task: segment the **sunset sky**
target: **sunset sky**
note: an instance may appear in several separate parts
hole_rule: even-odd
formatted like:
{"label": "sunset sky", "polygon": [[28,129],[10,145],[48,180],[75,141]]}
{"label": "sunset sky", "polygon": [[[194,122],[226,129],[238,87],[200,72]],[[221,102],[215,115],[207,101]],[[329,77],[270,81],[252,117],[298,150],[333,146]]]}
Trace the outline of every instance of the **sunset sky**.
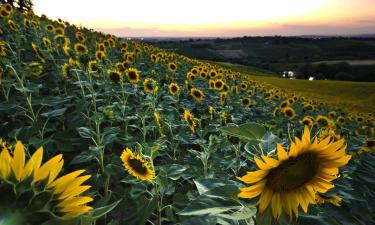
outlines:
{"label": "sunset sky", "polygon": [[34,9],[37,15],[44,14],[53,19],[60,18],[69,22],[124,37],[187,37],[216,37],[220,36],[224,37],[264,35],[320,35],[335,34],[341,35],[350,34],[375,34],[375,0],[247,0],[138,0],[132,1],[110,0],[103,1],[93,0],[66,0],[62,1],[40,0],[34,0]]}

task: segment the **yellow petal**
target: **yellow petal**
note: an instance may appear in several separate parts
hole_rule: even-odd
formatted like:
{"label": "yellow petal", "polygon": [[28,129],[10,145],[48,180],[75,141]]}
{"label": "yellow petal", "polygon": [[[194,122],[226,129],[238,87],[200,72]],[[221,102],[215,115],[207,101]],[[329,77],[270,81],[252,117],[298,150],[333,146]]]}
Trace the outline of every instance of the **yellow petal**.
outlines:
{"label": "yellow petal", "polygon": [[10,172],[11,168],[11,164],[12,158],[9,153],[9,151],[5,148],[4,148],[1,153],[0,156],[0,175],[4,177],[5,178],[7,178]]}
{"label": "yellow petal", "polygon": [[265,163],[260,159],[256,157],[254,157],[255,162],[258,167],[262,170],[267,170],[271,169],[271,167]]}
{"label": "yellow petal", "polygon": [[21,181],[22,175],[23,177],[25,162],[25,153],[24,148],[21,142],[19,141],[17,141],[13,156],[12,165],[11,165],[13,172],[15,176],[18,181]]}
{"label": "yellow petal", "polygon": [[239,189],[242,191],[238,194],[238,197],[245,198],[253,198],[257,196],[262,193],[263,190],[266,183],[266,180],[263,180],[251,186],[244,188]]}
{"label": "yellow petal", "polygon": [[33,172],[38,170],[41,164],[43,156],[43,147],[40,147],[32,156],[28,161],[26,164],[24,173],[22,177],[22,179],[24,179],[32,174]]}
{"label": "yellow petal", "polygon": [[260,170],[256,170],[258,171],[251,172],[247,172],[247,174],[241,177],[238,177],[236,178],[244,182],[249,184],[251,183],[255,183],[259,181],[265,177],[269,172],[270,171]]}
{"label": "yellow petal", "polygon": [[59,154],[51,159],[45,163],[38,169],[35,171],[34,178],[34,183],[41,180],[46,179],[49,175],[52,169],[56,167],[62,158],[62,154]]}
{"label": "yellow petal", "polygon": [[283,160],[287,160],[289,158],[288,155],[288,154],[283,147],[279,144],[277,144],[277,150],[278,160],[283,161]]}
{"label": "yellow petal", "polygon": [[56,166],[52,167],[49,174],[48,181],[47,185],[51,184],[55,179],[58,175],[62,169],[63,168],[64,160],[62,159]]}
{"label": "yellow petal", "polygon": [[[82,185],[84,186],[80,186],[68,194],[68,197],[74,197],[78,195],[79,195],[84,192],[90,188],[92,187],[89,185]],[[61,196],[57,199],[65,199],[63,198],[67,196]]]}
{"label": "yellow petal", "polygon": [[280,198],[280,193],[274,193],[272,199],[272,203],[271,208],[272,206],[272,213],[274,218],[277,219],[280,217],[282,210],[282,208]]}
{"label": "yellow petal", "polygon": [[270,157],[264,156],[263,154],[262,158],[265,162],[265,163],[271,167],[272,168],[274,168],[280,165],[280,161],[277,160]]}
{"label": "yellow petal", "polygon": [[72,207],[82,205],[87,203],[93,201],[93,198],[85,196],[78,196],[80,197],[76,197],[65,200],[60,202],[57,206],[58,207]]}
{"label": "yellow petal", "polygon": [[258,199],[259,209],[260,213],[263,213],[267,208],[271,200],[273,195],[273,191],[271,189],[265,188],[261,195],[259,201]]}
{"label": "yellow petal", "polygon": [[305,145],[310,144],[311,140],[310,139],[310,130],[308,126],[306,126],[305,125],[304,130],[302,137],[302,141],[303,145]]}
{"label": "yellow petal", "polygon": [[52,188],[56,189],[54,191],[55,194],[59,194],[63,192],[71,182],[73,182],[76,178],[77,177],[85,171],[86,170],[78,170],[61,177],[47,186],[47,188]]}
{"label": "yellow petal", "polygon": [[82,215],[86,213],[92,209],[92,207],[86,206],[79,206],[81,207],[77,207],[74,209],[75,210],[68,213],[63,216],[64,219],[69,219],[77,217]]}
{"label": "yellow petal", "polygon": [[75,189],[79,188],[80,185],[91,177],[91,175],[85,175],[87,176],[82,176],[75,179],[74,181],[69,183],[69,184],[61,195],[60,198],[66,198],[70,197],[72,192],[74,192]]}

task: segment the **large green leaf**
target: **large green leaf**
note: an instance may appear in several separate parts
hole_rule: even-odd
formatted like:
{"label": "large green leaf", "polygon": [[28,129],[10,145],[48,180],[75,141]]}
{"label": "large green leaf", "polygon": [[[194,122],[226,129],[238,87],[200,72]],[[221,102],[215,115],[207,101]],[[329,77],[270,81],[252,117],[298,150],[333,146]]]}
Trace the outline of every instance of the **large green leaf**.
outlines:
{"label": "large green leaf", "polygon": [[224,133],[228,135],[237,137],[245,141],[251,141],[255,140],[257,141],[261,140],[264,135],[266,134],[266,130],[262,125],[255,123],[245,123],[247,124],[237,125],[233,125],[225,127],[220,128],[220,130]]}

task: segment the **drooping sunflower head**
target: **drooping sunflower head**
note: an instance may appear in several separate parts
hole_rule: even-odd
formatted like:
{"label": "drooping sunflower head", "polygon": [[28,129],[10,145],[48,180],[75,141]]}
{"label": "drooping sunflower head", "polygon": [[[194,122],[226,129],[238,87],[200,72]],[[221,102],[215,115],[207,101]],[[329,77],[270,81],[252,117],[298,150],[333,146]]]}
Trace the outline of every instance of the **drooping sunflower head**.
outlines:
{"label": "drooping sunflower head", "polygon": [[210,105],[209,110],[211,120],[213,120],[215,117],[215,111],[213,107],[211,106]]}
{"label": "drooping sunflower head", "polygon": [[6,56],[6,50],[5,43],[1,41],[0,42],[0,57],[5,56]]}
{"label": "drooping sunflower head", "polygon": [[285,108],[289,106],[289,102],[287,101],[282,101],[284,102],[280,103],[280,108],[284,109]]}
{"label": "drooping sunflower head", "polygon": [[261,159],[257,157],[254,158],[256,165],[260,168],[257,171],[249,172],[244,176],[237,178],[251,186],[242,189],[238,197],[245,198],[253,198],[260,196],[258,202],[259,212],[262,213],[270,206],[274,218],[278,219],[283,212],[292,217],[298,217],[298,209],[300,205],[306,214],[310,204],[316,204],[316,194],[325,193],[334,187],[331,181],[338,177],[339,167],[345,166],[352,156],[346,154],[346,147],[344,138],[333,142],[330,137],[323,139],[315,138],[311,140],[309,127],[305,126],[302,139],[296,137],[294,143],[292,141],[288,152],[279,143],[277,146],[277,159],[262,155]]}
{"label": "drooping sunflower head", "polygon": [[296,116],[296,114],[293,108],[289,107],[287,107],[283,109],[283,112],[286,117],[290,120],[294,119]]}
{"label": "drooping sunflower head", "polygon": [[133,152],[130,148],[126,148],[121,155],[121,159],[125,168],[128,172],[130,174],[140,180],[152,181],[155,178],[154,171],[148,162],[141,156],[137,154],[133,153]]}
{"label": "drooping sunflower head", "polygon": [[345,118],[342,116],[338,116],[336,120],[336,123],[342,125],[345,123]]}
{"label": "drooping sunflower head", "polygon": [[64,80],[65,79],[67,79],[73,76],[72,69],[75,68],[71,65],[67,63],[64,63],[62,67],[62,72]]}
{"label": "drooping sunflower head", "polygon": [[337,115],[335,111],[331,111],[328,113],[328,117],[332,119],[336,118]]}
{"label": "drooping sunflower head", "polygon": [[6,204],[6,210],[8,214],[16,213],[22,217],[27,221],[32,221],[34,217],[38,217],[38,212],[46,212],[62,219],[73,219],[86,213],[93,208],[86,205],[88,203],[94,199],[84,196],[80,196],[92,186],[82,184],[90,178],[90,175],[79,176],[85,171],[83,170],[75,171],[59,178],[58,176],[62,169],[64,161],[61,154],[54,157],[42,165],[43,157],[43,147],[41,147],[32,154],[29,160],[26,160],[26,155],[24,147],[21,142],[17,142],[12,155],[7,148],[3,148],[0,154],[0,184],[1,190],[13,190],[0,198],[0,205]]}
{"label": "drooping sunflower head", "polygon": [[74,46],[74,49],[76,53],[84,55],[88,54],[88,50],[86,46],[86,45],[80,43],[76,43]]}
{"label": "drooping sunflower head", "polygon": [[8,20],[8,24],[11,30],[17,32],[19,31],[18,27],[14,21],[10,19]]}
{"label": "drooping sunflower head", "polygon": [[32,62],[28,64],[28,68],[30,73],[31,73],[31,75],[38,77],[41,73],[42,75],[43,69],[43,65],[41,63],[37,62]]}
{"label": "drooping sunflower head", "polygon": [[241,101],[243,105],[247,107],[251,106],[251,103],[252,105],[251,99],[247,98],[243,98]]}
{"label": "drooping sunflower head", "polygon": [[335,128],[335,124],[332,120],[327,117],[322,115],[318,115],[315,119],[315,125],[319,128]]}
{"label": "drooping sunflower head", "polygon": [[108,77],[111,83],[116,84],[120,83],[122,80],[122,75],[120,71],[114,70],[109,70],[108,73]]}
{"label": "drooping sunflower head", "polygon": [[130,68],[125,71],[125,72],[130,83],[135,84],[139,82],[140,78],[140,72],[135,68]]}
{"label": "drooping sunflower head", "polygon": [[79,32],[79,31],[75,33],[75,36],[78,41],[82,43],[85,42],[86,39],[82,32]]}
{"label": "drooping sunflower head", "polygon": [[227,92],[221,92],[220,95],[220,104],[222,105],[226,103],[227,97]]}
{"label": "drooping sunflower head", "polygon": [[42,39],[43,45],[44,43],[45,48],[50,49],[51,49],[51,42],[49,38],[47,37],[43,37]]}
{"label": "drooping sunflower head", "polygon": [[178,93],[179,93],[180,89],[179,85],[176,83],[172,82],[171,84],[170,82],[169,89],[170,94],[174,96],[175,95]]}
{"label": "drooping sunflower head", "polygon": [[144,90],[146,93],[150,93],[153,94],[157,92],[158,90],[157,82],[154,79],[148,78],[144,80],[143,85],[144,86]]}
{"label": "drooping sunflower head", "polygon": [[185,120],[192,131],[193,132],[195,132],[197,125],[197,124],[194,118],[193,117],[193,116],[189,110],[185,109],[184,112],[184,116],[183,114],[184,120]]}
{"label": "drooping sunflower head", "polygon": [[58,27],[59,28],[55,28],[54,32],[56,33],[54,34],[64,35],[65,33],[65,32],[64,28]]}
{"label": "drooping sunflower head", "polygon": [[200,90],[196,88],[191,88],[190,91],[191,96],[197,101],[199,102],[203,101],[204,97],[204,93]]}

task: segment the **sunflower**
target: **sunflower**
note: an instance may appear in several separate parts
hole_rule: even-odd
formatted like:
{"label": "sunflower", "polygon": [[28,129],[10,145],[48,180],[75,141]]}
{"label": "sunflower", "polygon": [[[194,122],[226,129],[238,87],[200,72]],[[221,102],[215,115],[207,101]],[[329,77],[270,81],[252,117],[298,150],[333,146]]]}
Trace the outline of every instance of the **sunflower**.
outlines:
{"label": "sunflower", "polygon": [[45,60],[39,48],[36,44],[32,42],[32,48],[38,59],[43,63],[45,62]]}
{"label": "sunflower", "polygon": [[225,103],[227,99],[227,92],[224,92],[220,93],[220,103],[221,105],[225,104]]}
{"label": "sunflower", "polygon": [[207,77],[207,72],[203,71],[200,72],[200,76],[203,80],[204,79]]}
{"label": "sunflower", "polygon": [[55,28],[52,24],[48,24],[46,27],[47,30],[51,32],[54,32]]}
{"label": "sunflower", "polygon": [[130,68],[125,71],[125,72],[130,83],[135,84],[139,82],[140,78],[140,72],[135,68]]}
{"label": "sunflower", "polygon": [[323,128],[322,130],[321,128],[319,135],[318,134],[320,140],[321,139],[325,139],[329,137],[331,140],[332,141],[336,141],[341,139],[341,137],[338,133],[337,135],[334,129],[327,128]]}
{"label": "sunflower", "polygon": [[146,93],[150,93],[153,94],[157,92],[158,90],[157,82],[154,79],[148,78],[144,80],[143,85],[144,86],[144,90]]}
{"label": "sunflower", "polygon": [[149,163],[145,161],[145,159],[141,156],[132,152],[132,150],[128,148],[126,148],[121,155],[121,159],[125,168],[128,172],[130,174],[140,180],[145,180],[150,181],[154,179],[155,177],[154,172]]}
{"label": "sunflower", "polygon": [[216,80],[214,83],[214,86],[215,90],[220,91],[223,89],[224,85],[225,84],[223,80],[219,79],[220,80]]}
{"label": "sunflower", "polygon": [[2,5],[0,8],[0,17],[5,18],[3,19],[8,19],[10,16],[10,12],[8,12]]}
{"label": "sunflower", "polygon": [[[14,197],[13,204],[7,206],[8,213],[13,213],[17,211],[27,220],[33,217],[35,212],[41,211],[50,213],[62,219],[71,219],[84,214],[93,209],[86,204],[94,199],[80,195],[92,186],[80,185],[90,178],[90,175],[80,176],[85,170],[80,170],[72,172],[64,176],[57,178],[63,167],[64,161],[61,154],[54,157],[42,165],[43,151],[43,147],[41,147],[34,152],[28,161],[26,161],[26,155],[24,147],[19,140],[15,146],[13,154],[10,154],[7,147],[3,147],[0,156],[0,185],[3,186],[2,190],[17,186],[17,188],[12,188],[12,193],[8,198]],[[33,200],[38,197],[38,204]],[[22,194],[23,198],[17,198]],[[0,203],[3,199],[1,197]]]}
{"label": "sunflower", "polygon": [[287,101],[282,101],[284,102],[280,103],[280,108],[284,109],[285,108],[289,106],[289,102]]}
{"label": "sunflower", "polygon": [[283,112],[286,117],[290,120],[294,119],[296,116],[296,114],[293,108],[289,107],[287,107],[283,109]]}
{"label": "sunflower", "polygon": [[54,32],[56,33],[54,34],[65,35],[65,30],[63,28],[59,27],[57,28],[55,28]]}
{"label": "sunflower", "polygon": [[275,107],[272,114],[273,117],[276,117],[279,113],[281,111],[279,107]]}
{"label": "sunflower", "polygon": [[335,111],[331,111],[328,113],[328,117],[332,119],[336,118],[337,115]]}
{"label": "sunflower", "polygon": [[180,88],[178,84],[173,82],[171,84],[170,82],[169,89],[169,93],[174,96],[176,94],[180,91]]}
{"label": "sunflower", "polygon": [[94,60],[90,61],[88,63],[88,71],[91,72],[95,73],[96,74],[100,72],[101,70],[99,69],[101,69],[98,65],[98,63]]}
{"label": "sunflower", "polygon": [[241,101],[243,105],[247,107],[251,106],[251,102],[252,104],[251,99],[247,98],[243,98]]}
{"label": "sunflower", "polygon": [[104,60],[106,57],[106,55],[104,51],[99,51],[101,50],[95,52],[95,58],[99,61]]}
{"label": "sunflower", "polygon": [[78,41],[82,43],[85,42],[86,39],[82,32],[76,32],[75,36]]}
{"label": "sunflower", "polygon": [[0,42],[0,57],[6,56],[6,50],[5,43],[1,41]]}
{"label": "sunflower", "polygon": [[322,115],[318,115],[315,119],[315,124],[316,124],[318,128],[333,128],[335,127],[335,123],[330,119],[327,117]]}
{"label": "sunflower", "polygon": [[32,62],[28,64],[28,68],[31,74],[32,75],[38,77],[41,73],[42,75],[43,69],[43,65],[38,62]]}
{"label": "sunflower", "polygon": [[71,71],[71,69],[75,68],[71,65],[67,63],[64,63],[62,67],[63,78],[66,79],[67,79],[73,75]]}
{"label": "sunflower", "polygon": [[305,116],[300,122],[300,124],[306,126],[311,127],[314,123],[314,119],[310,116]]}
{"label": "sunflower", "polygon": [[217,71],[215,70],[211,70],[209,74],[210,78],[215,78],[217,75]]}
{"label": "sunflower", "polygon": [[24,17],[23,23],[24,27],[29,28],[30,28],[31,24],[29,19],[25,18]]}
{"label": "sunflower", "polygon": [[209,110],[211,120],[213,120],[215,117],[215,111],[213,107],[211,106],[210,105]]}
{"label": "sunflower", "polygon": [[303,107],[303,110],[311,111],[315,109],[314,108],[313,105],[309,104],[305,104]]}
{"label": "sunflower", "polygon": [[171,62],[169,63],[168,64],[168,69],[172,72],[176,72],[177,70],[177,65],[175,63]]}
{"label": "sunflower", "polygon": [[191,96],[197,101],[200,102],[204,99],[204,93],[200,90],[196,88],[191,88],[190,91]]}
{"label": "sunflower", "polygon": [[342,116],[338,116],[336,120],[336,123],[342,125],[345,123],[345,118]]}
{"label": "sunflower", "polygon": [[197,124],[194,118],[193,117],[193,116],[189,110],[185,109],[184,112],[184,116],[183,114],[184,120],[185,120],[192,131],[193,132],[195,132],[197,125]]}
{"label": "sunflower", "polygon": [[210,79],[208,82],[209,84],[209,88],[211,89],[215,89],[215,81]]}
{"label": "sunflower", "polygon": [[226,112],[222,112],[221,114],[221,118],[223,125],[227,125],[231,120],[231,119],[230,115]]}
{"label": "sunflower", "polygon": [[306,125],[301,140],[296,137],[295,142],[291,142],[290,151],[286,151],[279,143],[277,146],[277,159],[262,155],[261,159],[257,157],[254,158],[256,164],[260,170],[249,172],[243,177],[238,177],[239,180],[252,185],[242,189],[238,196],[242,198],[254,198],[260,195],[258,202],[259,208],[259,212],[262,213],[271,205],[273,217],[277,219],[280,217],[283,211],[291,217],[295,216],[298,217],[298,207],[301,206],[304,212],[307,213],[309,204],[316,204],[316,194],[325,193],[334,187],[331,181],[338,177],[339,167],[345,166],[351,158],[345,151],[346,149],[345,140],[331,141],[330,137],[323,139],[314,138],[310,141],[310,130]]}
{"label": "sunflower", "polygon": [[121,82],[122,80],[122,76],[120,71],[114,70],[108,70],[108,77],[111,83],[113,84],[117,84]]}
{"label": "sunflower", "polygon": [[74,45],[74,49],[76,53],[84,55],[88,54],[88,50],[86,46],[85,45],[80,43],[77,43]]}
{"label": "sunflower", "polygon": [[48,37],[44,37],[43,36],[42,41],[46,49],[48,49],[49,51],[53,50],[51,48],[51,42],[49,38]]}
{"label": "sunflower", "polygon": [[12,20],[8,20],[8,24],[11,30],[16,31],[14,32],[18,32],[19,31],[18,27],[14,21]]}
{"label": "sunflower", "polygon": [[187,75],[187,79],[190,79],[188,80],[194,81],[196,79],[196,75],[190,72],[188,72]]}

